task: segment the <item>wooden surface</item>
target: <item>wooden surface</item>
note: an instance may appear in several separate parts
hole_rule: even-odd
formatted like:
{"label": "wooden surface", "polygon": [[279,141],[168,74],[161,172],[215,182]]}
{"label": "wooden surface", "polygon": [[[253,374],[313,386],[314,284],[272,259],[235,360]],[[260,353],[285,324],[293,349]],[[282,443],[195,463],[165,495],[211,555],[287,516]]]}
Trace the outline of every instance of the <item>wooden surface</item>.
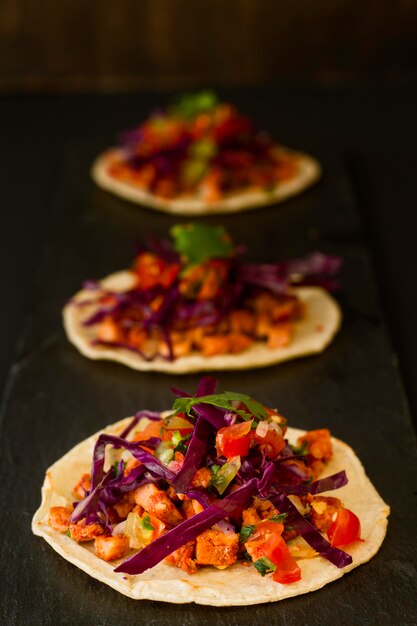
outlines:
{"label": "wooden surface", "polygon": [[57,91],[180,88],[204,84],[239,85],[309,81],[328,83],[375,79],[393,80],[417,71],[417,0],[392,0],[365,2],[358,0],[306,0],[295,2],[288,0],[112,0],[39,0],[3,0],[0,4],[0,89],[4,92],[29,91]]}

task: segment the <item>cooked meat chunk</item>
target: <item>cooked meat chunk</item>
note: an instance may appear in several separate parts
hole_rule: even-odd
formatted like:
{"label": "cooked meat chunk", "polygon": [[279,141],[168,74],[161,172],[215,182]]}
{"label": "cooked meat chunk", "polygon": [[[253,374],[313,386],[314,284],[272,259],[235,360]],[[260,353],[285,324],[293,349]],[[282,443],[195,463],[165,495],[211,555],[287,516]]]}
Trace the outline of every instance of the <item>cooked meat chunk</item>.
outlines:
{"label": "cooked meat chunk", "polygon": [[121,535],[109,536],[97,536],[94,543],[95,552],[98,557],[106,561],[112,561],[120,558],[125,555],[129,548],[129,538],[121,533]]}
{"label": "cooked meat chunk", "polygon": [[341,508],[343,508],[343,504],[340,499],[332,497],[320,496],[314,496],[308,495],[306,499],[310,506],[310,510],[308,516],[312,524],[321,532],[326,532],[331,525],[334,514]]}
{"label": "cooked meat chunk", "polygon": [[80,499],[84,499],[85,495],[89,492],[91,485],[91,481],[90,474],[84,473],[81,477],[77,484],[73,487],[73,496]]}
{"label": "cooked meat chunk", "polygon": [[48,523],[53,529],[59,532],[63,533],[67,532],[70,524],[69,519],[73,511],[72,507],[51,507],[49,512]]}
{"label": "cooked meat chunk", "polygon": [[145,511],[155,516],[165,524],[169,526],[174,526],[180,523],[183,519],[181,514],[169,498],[164,491],[160,490],[155,484],[151,483],[138,487],[134,492],[134,497],[136,504],[142,506]]}
{"label": "cooked meat chunk", "polygon": [[208,488],[212,476],[212,472],[207,467],[202,467],[195,473],[193,478],[191,482],[191,487],[199,487]]}
{"label": "cooked meat chunk", "polygon": [[71,537],[74,540],[78,542],[84,542],[93,540],[104,532],[102,528],[99,524],[85,524],[85,520],[78,521],[80,522],[70,524],[69,528]]}
{"label": "cooked meat chunk", "polygon": [[228,534],[216,529],[210,529],[198,536],[196,542],[196,563],[203,565],[212,565],[218,567],[228,567],[236,562],[239,545],[239,536],[234,533]]}
{"label": "cooked meat chunk", "polygon": [[194,554],[196,541],[192,540],[179,548],[166,558],[165,561],[170,565],[172,565],[182,569],[189,574],[195,573],[198,569],[198,567],[194,558]]}

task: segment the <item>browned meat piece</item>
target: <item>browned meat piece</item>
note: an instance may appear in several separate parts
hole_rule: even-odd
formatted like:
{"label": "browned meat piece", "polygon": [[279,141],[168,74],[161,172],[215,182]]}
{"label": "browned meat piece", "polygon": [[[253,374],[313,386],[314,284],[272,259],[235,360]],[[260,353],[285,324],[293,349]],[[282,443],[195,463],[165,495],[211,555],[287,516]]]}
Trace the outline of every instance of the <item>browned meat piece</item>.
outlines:
{"label": "browned meat piece", "polygon": [[236,562],[239,545],[239,536],[234,533],[228,534],[216,529],[210,529],[198,536],[196,540],[196,563],[203,565],[211,565],[219,567],[228,567]]}
{"label": "browned meat piece", "polygon": [[331,525],[334,514],[341,508],[343,508],[343,504],[340,499],[332,497],[318,496],[312,496],[309,494],[306,499],[306,500],[310,506],[310,510],[308,514],[309,519],[314,526],[321,532],[326,532]]}
{"label": "browned meat piece", "polygon": [[78,542],[84,542],[93,540],[104,532],[102,528],[99,524],[85,524],[85,520],[81,520],[75,524],[74,523],[70,524],[69,529],[71,538]]}
{"label": "browned meat piece", "polygon": [[121,558],[129,549],[129,539],[126,535],[120,534],[122,535],[110,536],[97,536],[94,543],[95,552],[98,557],[106,561],[112,561]]}
{"label": "browned meat piece", "polygon": [[113,507],[121,520],[126,519],[126,518],[128,514],[132,509],[134,505],[126,499],[122,499],[119,503],[113,505]]}
{"label": "browned meat piece", "polygon": [[199,487],[208,488],[212,476],[212,472],[207,468],[204,467],[197,470],[191,482],[191,487]]}
{"label": "browned meat piece", "polygon": [[137,504],[143,507],[145,511],[155,516],[165,524],[172,527],[183,521],[182,515],[171,501],[164,491],[160,490],[155,484],[151,483],[138,487],[134,492],[134,499]]}
{"label": "browned meat piece", "polygon": [[315,474],[315,476],[318,476],[324,468],[325,464],[332,458],[332,446],[330,433],[328,429],[319,429],[317,430],[310,431],[298,439],[299,446],[306,442],[307,442],[308,455],[306,459],[307,464],[311,467]]}
{"label": "browned meat piece", "polygon": [[165,561],[167,564],[183,569],[186,573],[191,574],[195,573],[198,569],[198,565],[194,559],[194,554],[196,541],[192,540],[179,548],[166,558]]}
{"label": "browned meat piece", "polygon": [[62,533],[67,532],[70,524],[69,519],[73,511],[73,507],[51,507],[50,510],[48,520],[48,524],[55,530]]}
{"label": "browned meat piece", "polygon": [[185,516],[187,519],[203,511],[203,507],[202,506],[198,501],[190,499],[188,499],[183,502],[182,511]]}
{"label": "browned meat piece", "polygon": [[91,481],[90,474],[84,473],[78,482],[74,487],[72,492],[75,498],[83,499],[90,489],[91,485]]}
{"label": "browned meat piece", "polygon": [[252,506],[247,509],[242,511],[242,525],[245,526],[250,525],[254,525],[258,524],[261,520],[260,516],[259,516],[258,512],[254,506]]}

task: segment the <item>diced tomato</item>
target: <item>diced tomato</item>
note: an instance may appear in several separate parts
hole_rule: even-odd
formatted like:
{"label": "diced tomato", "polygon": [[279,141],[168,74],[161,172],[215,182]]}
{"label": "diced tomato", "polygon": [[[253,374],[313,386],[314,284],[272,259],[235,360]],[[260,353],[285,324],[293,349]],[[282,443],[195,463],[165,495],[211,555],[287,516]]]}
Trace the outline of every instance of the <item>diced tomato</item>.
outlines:
{"label": "diced tomato", "polygon": [[227,427],[221,428],[218,432],[216,438],[216,447],[219,455],[223,455],[227,458],[231,458],[237,456],[246,456],[248,453],[251,440],[251,436],[250,435],[252,420],[239,423]]}
{"label": "diced tomato", "polygon": [[275,566],[276,570],[273,575],[274,580],[282,584],[287,584],[301,579],[301,571],[296,561],[292,555],[282,535],[284,528],[283,524],[266,520],[258,524],[251,539],[244,544],[251,557],[254,562],[260,558],[265,557],[271,561]]}
{"label": "diced tomato", "polygon": [[139,287],[144,290],[159,286],[166,288],[170,287],[177,277],[180,267],[178,264],[168,264],[162,259],[156,255],[151,253],[146,252],[139,254],[136,260],[135,269],[139,279]]}
{"label": "diced tomato", "polygon": [[258,446],[267,446],[267,456],[270,458],[276,458],[286,445],[284,438],[275,430],[269,428],[264,437],[259,436],[255,431],[252,433],[252,437]]}
{"label": "diced tomato", "polygon": [[336,514],[336,518],[332,523],[327,531],[327,534],[330,541],[331,545],[337,547],[347,545],[353,542],[360,540],[361,529],[360,520],[353,512],[348,509],[339,509]]}
{"label": "diced tomato", "polygon": [[276,571],[272,574],[273,581],[283,584],[295,582],[301,579],[301,570],[295,559],[292,555],[286,543],[282,537],[280,537],[279,541],[268,558],[273,562],[276,567]]}

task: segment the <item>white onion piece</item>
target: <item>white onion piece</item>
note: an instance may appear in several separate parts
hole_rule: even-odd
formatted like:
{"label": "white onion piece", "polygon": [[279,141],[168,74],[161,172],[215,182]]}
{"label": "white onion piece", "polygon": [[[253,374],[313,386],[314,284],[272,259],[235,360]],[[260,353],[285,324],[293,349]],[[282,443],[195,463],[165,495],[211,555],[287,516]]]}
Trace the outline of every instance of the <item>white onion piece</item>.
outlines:
{"label": "white onion piece", "polygon": [[126,519],[118,524],[113,528],[113,535],[117,535],[124,534],[126,522]]}
{"label": "white onion piece", "polygon": [[257,426],[256,431],[256,435],[262,438],[264,438],[266,435],[268,431],[268,422],[266,421],[261,421]]}

